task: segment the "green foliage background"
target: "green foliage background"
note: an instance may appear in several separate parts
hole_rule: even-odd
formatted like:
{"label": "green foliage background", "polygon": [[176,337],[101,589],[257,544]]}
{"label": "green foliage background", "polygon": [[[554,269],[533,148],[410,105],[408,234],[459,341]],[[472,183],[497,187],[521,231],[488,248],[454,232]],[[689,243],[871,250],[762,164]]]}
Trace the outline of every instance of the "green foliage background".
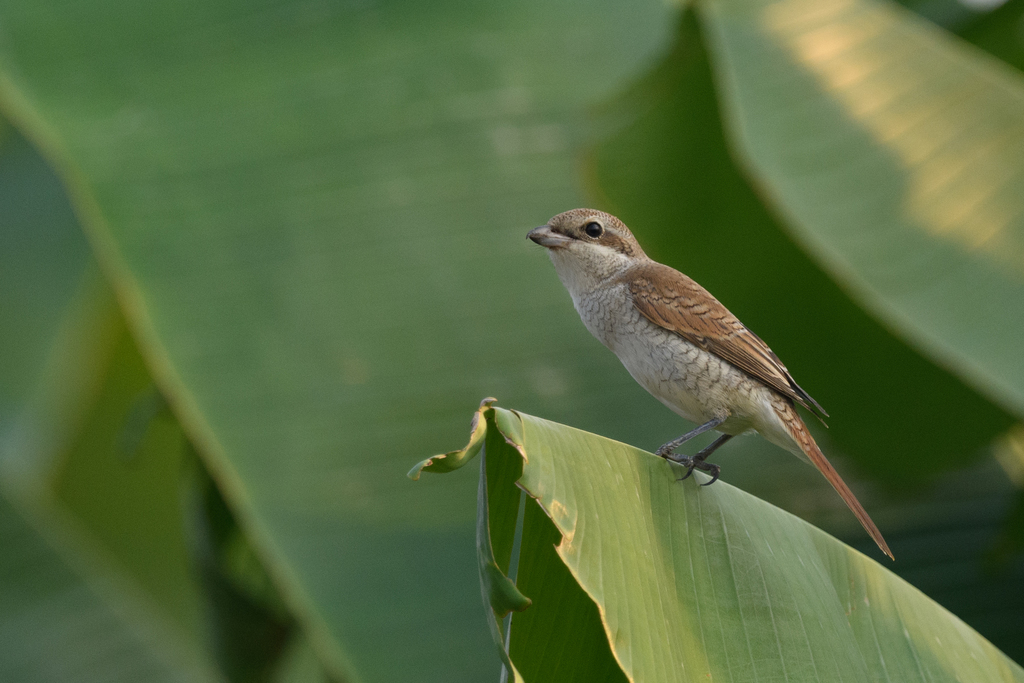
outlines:
{"label": "green foliage background", "polygon": [[[882,528],[898,559],[894,570],[960,616],[1018,661],[1024,657],[1023,499],[1014,481],[1012,428],[1022,415],[1020,262],[1012,259],[1024,234],[1019,139],[1024,3],[1014,0],[988,12],[936,1],[913,8],[925,19],[874,3],[852,3],[871,26],[898,32],[894,45],[938,42],[937,72],[901,93],[913,104],[947,92],[984,105],[948,118],[985,125],[921,131],[966,145],[990,129],[1011,131],[987,147],[992,194],[1008,193],[1001,262],[958,247],[924,258],[935,242],[890,239],[906,227],[868,201],[899,192],[900,167],[863,139],[871,124],[843,114],[857,98],[828,100],[808,78],[786,81],[785,32],[758,32],[759,3],[706,2],[698,14],[662,3],[509,2],[503,3],[162,2],[11,0],[0,7],[0,104],[8,120],[0,134],[0,631],[0,675],[11,680],[476,680],[498,674],[478,593],[473,541],[476,483],[471,476],[406,480],[409,464],[463,440],[466,417],[485,394],[530,413],[650,449],[688,427],[644,393],[582,327],[548,262],[524,233],[561,210],[588,204],[617,213],[637,232],[649,253],[700,280],[777,351],[800,381],[835,417],[819,437]],[[742,439],[723,450],[724,478],[870,551],[871,545],[822,479],[797,461],[756,439]],[[883,76],[906,61],[891,51]]]}

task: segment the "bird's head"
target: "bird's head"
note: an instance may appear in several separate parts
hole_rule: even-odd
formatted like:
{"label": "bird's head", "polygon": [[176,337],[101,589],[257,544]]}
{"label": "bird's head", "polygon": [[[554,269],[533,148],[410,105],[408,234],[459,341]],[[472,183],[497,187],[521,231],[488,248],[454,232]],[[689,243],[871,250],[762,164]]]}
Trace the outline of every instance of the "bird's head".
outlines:
{"label": "bird's head", "polygon": [[545,225],[535,228],[528,233],[528,238],[548,249],[549,254],[560,278],[572,294],[588,290],[607,279],[642,261],[647,260],[646,255],[629,229],[617,217],[597,210],[581,208],[564,212],[553,217]]}

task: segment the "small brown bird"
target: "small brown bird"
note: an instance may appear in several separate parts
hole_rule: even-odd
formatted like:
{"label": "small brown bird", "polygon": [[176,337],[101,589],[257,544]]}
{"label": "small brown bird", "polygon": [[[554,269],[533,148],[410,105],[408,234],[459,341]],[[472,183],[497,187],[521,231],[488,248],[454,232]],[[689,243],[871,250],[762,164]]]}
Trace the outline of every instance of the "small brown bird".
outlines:
{"label": "small brown bird", "polygon": [[[695,468],[711,473],[710,485],[719,478],[720,466],[706,462],[709,455],[732,437],[753,430],[778,446],[809,459],[829,481],[884,553],[894,557],[870,516],[820,450],[794,406],[796,402],[817,415],[828,416],[819,404],[795,382],[786,367],[762,340],[749,330],[704,288],[677,270],[649,259],[627,227],[613,215],[590,209],[575,209],[555,216],[545,225],[531,230],[527,237],[546,248],[587,329],[618,357],[635,380],[656,398],[684,418],[700,426],[657,449],[658,455],[687,467],[686,479]],[[674,450],[697,435],[713,429],[723,434],[694,456],[676,455]]]}

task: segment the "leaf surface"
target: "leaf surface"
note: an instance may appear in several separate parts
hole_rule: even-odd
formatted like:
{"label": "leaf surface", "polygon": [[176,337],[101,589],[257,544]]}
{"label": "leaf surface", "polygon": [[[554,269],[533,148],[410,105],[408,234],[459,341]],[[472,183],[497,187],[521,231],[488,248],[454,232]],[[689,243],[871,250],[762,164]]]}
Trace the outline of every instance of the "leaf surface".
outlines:
{"label": "leaf surface", "polygon": [[1020,342],[1024,326],[1024,75],[894,4],[872,0],[714,1],[701,6],[735,147],[756,182],[786,217],[802,243],[862,304],[926,353],[1020,416],[1024,413],[1024,369]]}
{"label": "leaf surface", "polygon": [[[697,481],[679,482],[680,469],[655,456],[623,444],[531,416],[495,408],[504,421],[521,420],[520,452],[506,448],[501,455],[525,461],[521,485],[546,513],[544,526],[524,529],[524,547],[539,537],[557,541],[556,553],[599,612],[605,641],[628,680],[689,681],[705,679],[739,681],[773,679],[796,681],[1024,681],[1024,671],[965,624],[884,567],[796,517],[725,483],[698,487],[708,477],[696,473]],[[520,567],[519,587],[535,604],[512,619],[512,659],[527,681],[535,659],[549,655],[542,647],[516,649],[518,623],[546,610],[531,626],[559,634],[586,609],[579,603],[559,614],[558,605],[572,602],[572,591],[529,595],[530,571],[541,571],[527,564]],[[546,662],[543,672],[560,665],[571,669],[579,654],[560,650],[556,634],[552,649],[563,654]],[[548,536],[552,522],[558,534]]]}

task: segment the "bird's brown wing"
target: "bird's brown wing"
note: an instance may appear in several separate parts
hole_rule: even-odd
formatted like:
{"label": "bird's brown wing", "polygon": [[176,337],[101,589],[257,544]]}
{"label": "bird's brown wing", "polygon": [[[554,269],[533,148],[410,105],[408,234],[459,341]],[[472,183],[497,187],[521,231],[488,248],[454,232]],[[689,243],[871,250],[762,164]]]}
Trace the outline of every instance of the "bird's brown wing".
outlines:
{"label": "bird's brown wing", "polygon": [[780,360],[763,341],[747,328],[704,288],[685,275],[663,264],[651,262],[630,270],[626,279],[634,304],[641,314],[653,323],[680,336],[701,348],[725,360],[816,414],[827,416],[823,408],[795,382]]}

